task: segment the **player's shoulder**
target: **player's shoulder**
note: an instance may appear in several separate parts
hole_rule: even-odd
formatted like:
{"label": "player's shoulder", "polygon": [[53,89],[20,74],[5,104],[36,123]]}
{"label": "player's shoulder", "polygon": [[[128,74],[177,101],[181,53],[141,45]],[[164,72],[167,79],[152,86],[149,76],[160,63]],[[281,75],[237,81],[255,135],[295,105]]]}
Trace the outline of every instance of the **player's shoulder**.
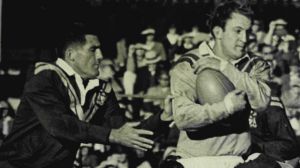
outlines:
{"label": "player's shoulder", "polygon": [[191,68],[195,61],[196,62],[199,58],[199,54],[198,49],[194,49],[192,50],[191,50],[181,55],[179,59],[172,64],[172,69],[180,69]]}
{"label": "player's shoulder", "polygon": [[206,41],[201,43],[200,43],[198,47],[189,51],[184,54],[176,61],[174,65],[182,64],[183,63],[187,66],[192,66],[196,61],[200,60],[205,57],[210,56],[211,50],[211,46],[208,41],[207,43]]}

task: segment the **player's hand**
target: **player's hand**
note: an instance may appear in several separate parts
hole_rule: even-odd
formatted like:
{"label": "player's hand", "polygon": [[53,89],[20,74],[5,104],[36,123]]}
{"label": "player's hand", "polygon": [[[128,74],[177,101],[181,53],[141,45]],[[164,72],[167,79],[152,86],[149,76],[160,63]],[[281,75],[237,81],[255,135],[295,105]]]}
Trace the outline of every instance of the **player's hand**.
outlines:
{"label": "player's hand", "polygon": [[226,108],[229,113],[233,113],[238,111],[244,109],[247,102],[246,103],[245,95],[246,95],[244,91],[239,90],[235,90],[231,92],[230,92],[226,95],[224,99],[224,103]]}
{"label": "player's hand", "polygon": [[216,70],[220,71],[220,67],[221,61],[219,59],[212,57],[205,57],[198,60],[198,61],[194,63],[192,67],[193,67],[195,75],[196,74],[198,74],[205,69],[208,68],[215,70]]}
{"label": "player's hand", "polygon": [[128,147],[139,149],[145,151],[146,151],[149,149],[151,149],[154,143],[153,141],[144,137],[141,136],[146,135],[153,135],[153,132],[151,131],[140,129],[133,128],[139,125],[139,123],[125,123],[121,128],[117,129],[112,129],[109,137],[109,141],[113,143],[117,143]]}

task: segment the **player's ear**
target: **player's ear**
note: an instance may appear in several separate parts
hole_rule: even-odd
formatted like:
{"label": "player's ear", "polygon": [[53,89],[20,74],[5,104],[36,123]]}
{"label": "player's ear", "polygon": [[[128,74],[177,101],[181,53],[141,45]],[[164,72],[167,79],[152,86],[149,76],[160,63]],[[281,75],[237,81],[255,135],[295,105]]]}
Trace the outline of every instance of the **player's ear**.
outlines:
{"label": "player's ear", "polygon": [[213,31],[214,35],[216,39],[221,39],[223,34],[223,29],[219,26],[215,26],[212,31]]}
{"label": "player's ear", "polygon": [[68,47],[65,52],[65,59],[69,61],[74,62],[76,58],[75,59],[76,56],[74,47]]}

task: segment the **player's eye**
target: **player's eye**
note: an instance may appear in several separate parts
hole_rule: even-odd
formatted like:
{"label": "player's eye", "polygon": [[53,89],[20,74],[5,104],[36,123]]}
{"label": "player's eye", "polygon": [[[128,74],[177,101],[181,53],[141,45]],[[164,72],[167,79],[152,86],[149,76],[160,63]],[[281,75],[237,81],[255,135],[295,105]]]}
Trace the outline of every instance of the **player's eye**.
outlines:
{"label": "player's eye", "polygon": [[97,50],[95,49],[97,48],[94,47],[90,48],[91,53],[92,52],[95,52]]}
{"label": "player's eye", "polygon": [[237,29],[234,31],[238,34],[239,34],[243,31],[241,29]]}

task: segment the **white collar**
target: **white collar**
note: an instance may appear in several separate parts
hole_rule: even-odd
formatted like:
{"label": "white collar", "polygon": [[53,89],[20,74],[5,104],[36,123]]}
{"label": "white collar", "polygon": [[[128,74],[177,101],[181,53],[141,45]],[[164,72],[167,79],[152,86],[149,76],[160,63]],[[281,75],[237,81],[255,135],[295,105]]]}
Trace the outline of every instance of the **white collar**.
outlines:
{"label": "white collar", "polygon": [[74,71],[74,70],[67,62],[60,58],[58,58],[56,62],[56,66],[57,65],[64,70],[67,74],[67,75],[71,76],[75,76],[75,80],[78,87],[80,91],[80,97],[81,105],[84,105],[86,97],[87,92],[98,86],[99,86],[99,79],[91,79],[89,80],[87,85],[86,88],[83,86],[83,81],[79,74]]}
{"label": "white collar", "polygon": [[241,61],[242,59],[246,58],[250,59],[249,55],[247,54],[244,55],[244,56],[236,60],[231,61],[232,64],[234,65]]}
{"label": "white collar", "polygon": [[[220,60],[224,60],[224,59],[215,55],[212,49],[214,45],[214,41],[210,41],[212,42],[207,43],[209,42],[205,42],[201,43],[198,50],[199,50],[200,55],[208,55],[216,58]],[[229,62],[234,65],[240,61],[241,60],[245,58],[245,57],[249,58],[249,56],[250,55],[246,54],[244,56],[236,60],[233,60]]]}
{"label": "white collar", "polygon": [[56,65],[57,65],[65,71],[69,76],[73,76],[73,75],[77,74],[69,64],[62,59],[60,58],[59,57],[56,61]]}

